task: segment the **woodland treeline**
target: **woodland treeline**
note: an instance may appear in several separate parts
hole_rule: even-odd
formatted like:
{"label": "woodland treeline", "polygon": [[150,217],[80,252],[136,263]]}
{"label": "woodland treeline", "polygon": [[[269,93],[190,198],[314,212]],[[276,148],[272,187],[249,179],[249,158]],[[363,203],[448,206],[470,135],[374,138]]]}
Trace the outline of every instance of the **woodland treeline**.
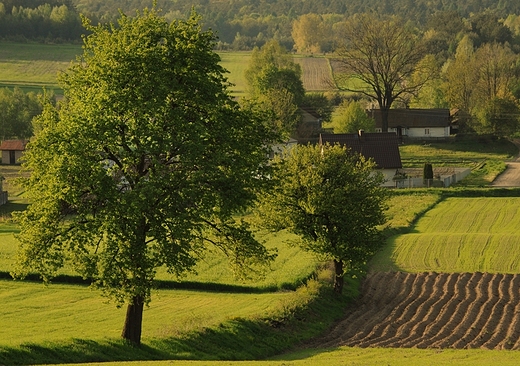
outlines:
{"label": "woodland treeline", "polygon": [[[458,18],[463,19],[468,31],[478,31],[479,23],[490,23],[480,25],[492,32],[496,22],[510,24],[513,35],[520,33],[520,22],[516,17],[520,12],[520,2],[513,0],[456,0],[448,2],[439,0],[352,0],[348,1],[332,0],[299,1],[293,0],[236,0],[232,1],[212,0],[157,0],[157,6],[169,20],[184,18],[194,9],[202,16],[205,27],[210,28],[218,33],[221,49],[249,50],[255,47],[261,47],[268,39],[275,39],[289,50],[293,49],[296,41],[293,35],[293,22],[303,15],[310,14],[318,16],[322,19],[324,30],[319,51],[328,52],[333,50],[335,40],[331,37],[337,27],[349,17],[357,13],[370,12],[381,14],[395,14],[407,19],[411,24],[423,30],[441,26],[445,31],[457,32]],[[119,10],[134,16],[135,10],[152,6],[152,0],[114,0],[110,1],[94,0],[1,0],[0,5],[0,38],[15,40],[33,40],[59,42],[80,41],[84,31],[79,14],[84,14],[95,23],[113,21],[119,16]]]}

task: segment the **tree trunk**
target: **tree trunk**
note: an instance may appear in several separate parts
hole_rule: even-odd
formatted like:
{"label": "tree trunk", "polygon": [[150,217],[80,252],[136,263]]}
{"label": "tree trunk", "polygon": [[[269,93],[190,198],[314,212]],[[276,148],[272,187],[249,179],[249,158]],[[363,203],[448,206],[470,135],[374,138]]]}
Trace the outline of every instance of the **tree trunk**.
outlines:
{"label": "tree trunk", "polygon": [[343,262],[344,261],[334,259],[335,276],[334,279],[334,292],[341,294],[343,289],[344,283]]}
{"label": "tree trunk", "polygon": [[125,322],[122,333],[122,337],[130,342],[135,345],[139,346],[141,339],[142,325],[144,305],[144,300],[143,296],[136,295],[132,298],[132,302],[128,304]]}
{"label": "tree trunk", "polygon": [[387,108],[381,107],[381,132],[388,132],[388,124],[389,108]]}

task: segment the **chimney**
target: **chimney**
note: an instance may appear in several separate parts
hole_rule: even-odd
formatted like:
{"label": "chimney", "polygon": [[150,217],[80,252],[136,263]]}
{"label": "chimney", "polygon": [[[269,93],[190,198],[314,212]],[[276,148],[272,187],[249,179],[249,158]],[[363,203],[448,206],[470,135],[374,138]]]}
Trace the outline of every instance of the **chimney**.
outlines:
{"label": "chimney", "polygon": [[358,132],[358,137],[360,142],[365,142],[365,134],[364,130],[360,129]]}

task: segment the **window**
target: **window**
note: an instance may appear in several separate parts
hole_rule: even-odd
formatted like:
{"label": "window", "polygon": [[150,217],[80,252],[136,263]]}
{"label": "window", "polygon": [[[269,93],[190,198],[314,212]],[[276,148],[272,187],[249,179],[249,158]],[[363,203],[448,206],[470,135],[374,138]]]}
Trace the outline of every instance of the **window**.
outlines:
{"label": "window", "polygon": [[425,135],[430,135],[430,131],[427,127],[425,130]]}

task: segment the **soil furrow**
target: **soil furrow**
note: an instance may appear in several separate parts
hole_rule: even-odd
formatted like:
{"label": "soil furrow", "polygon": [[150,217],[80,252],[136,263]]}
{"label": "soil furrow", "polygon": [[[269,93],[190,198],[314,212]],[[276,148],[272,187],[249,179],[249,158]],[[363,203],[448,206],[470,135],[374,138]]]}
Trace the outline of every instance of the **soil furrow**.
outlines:
{"label": "soil furrow", "polygon": [[383,280],[377,295],[379,307],[377,307],[372,319],[365,317],[361,318],[364,327],[355,329],[354,330],[347,339],[342,339],[344,345],[357,345],[362,340],[369,337],[387,324],[386,319],[392,316],[395,310],[404,299],[408,298],[415,287],[416,276],[414,274],[404,273],[399,273],[392,277],[392,283],[390,283],[394,296],[390,297],[386,296],[388,292],[388,288]]}
{"label": "soil furrow", "polygon": [[504,340],[513,315],[513,308],[511,305],[511,296],[510,289],[513,276],[511,275],[503,275],[498,288],[498,296],[499,298],[493,309],[485,328],[492,329],[492,335],[487,341],[483,343],[482,348],[493,349],[498,348],[498,345]]}
{"label": "soil furrow", "polygon": [[491,337],[491,330],[486,328],[485,326],[488,322],[488,317],[494,306],[498,300],[498,284],[500,280],[497,275],[493,275],[486,273],[483,280],[483,291],[477,301],[481,305],[478,314],[476,314],[475,321],[467,335],[460,340],[460,345],[456,342],[454,345],[455,348],[478,348]]}
{"label": "soil furrow", "polygon": [[371,332],[362,337],[351,340],[350,345],[365,347],[378,344],[378,342],[384,341],[393,337],[401,325],[406,323],[408,319],[405,316],[409,307],[419,299],[423,290],[423,284],[425,280],[424,276],[414,274],[409,276],[413,276],[413,285],[410,292],[405,296],[381,322],[372,328]]}
{"label": "soil furrow", "polygon": [[449,280],[446,284],[444,290],[443,299],[444,299],[442,307],[438,309],[436,319],[426,327],[425,332],[428,336],[423,338],[419,343],[415,345],[418,348],[425,348],[430,347],[436,342],[448,336],[451,332],[454,326],[453,322],[451,320],[454,314],[459,312],[461,306],[467,295],[467,291],[465,290],[467,283],[471,281],[472,275],[468,273],[461,274],[449,274]]}
{"label": "soil furrow", "polygon": [[430,298],[425,301],[417,313],[415,317],[418,321],[412,322],[410,331],[408,336],[400,340],[401,346],[406,348],[415,347],[419,343],[430,339],[434,334],[429,332],[429,326],[437,321],[440,311],[444,306],[452,297],[449,293],[453,294],[453,290],[450,291],[450,281],[453,276],[445,273],[436,275]]}
{"label": "soil furrow", "polygon": [[361,297],[351,309],[346,314],[345,318],[336,324],[332,330],[320,341],[327,347],[335,346],[339,344],[343,344],[356,335],[359,331],[365,329],[368,333],[372,324],[377,324],[379,317],[384,316],[386,310],[390,312],[392,308],[408,290],[412,288],[412,279],[409,274],[401,272],[393,273],[376,273],[369,275],[363,283]]}
{"label": "soil furrow", "polygon": [[492,274],[479,272],[455,274],[419,273],[420,274],[398,273],[371,274],[363,284],[361,297],[340,322],[323,337],[312,342],[311,347],[330,347],[342,345],[364,347],[475,348],[520,350],[520,274]]}
{"label": "soil furrow", "polygon": [[511,298],[512,318],[509,324],[506,334],[502,343],[499,348],[520,350],[520,280],[520,274],[514,274],[509,290]]}
{"label": "soil furrow", "polygon": [[478,288],[482,282],[483,274],[479,272],[472,274],[468,282],[466,277],[459,277],[459,282],[455,289],[463,295],[463,299],[459,304],[454,313],[450,315],[447,324],[443,330],[447,334],[443,337],[431,344],[430,347],[435,348],[444,348],[453,347],[453,343],[460,339],[463,334],[465,334],[470,327],[474,318],[474,314],[478,311],[478,304],[476,300],[478,298],[479,294]]}
{"label": "soil furrow", "polygon": [[[385,347],[389,346],[396,347],[401,347],[400,340],[407,337],[410,333],[411,328],[414,326],[415,319],[419,318],[426,302],[432,297],[430,295],[433,291],[435,282],[439,275],[430,273],[431,274],[418,274],[415,284],[421,287],[417,292],[417,296],[410,296],[410,301],[402,311],[400,316],[395,319],[389,319],[390,324],[395,324],[395,326],[391,327],[392,331],[381,334],[380,338],[374,340],[373,346],[378,347]],[[422,315],[426,315],[425,311]],[[361,345],[366,347],[368,345]]]}

